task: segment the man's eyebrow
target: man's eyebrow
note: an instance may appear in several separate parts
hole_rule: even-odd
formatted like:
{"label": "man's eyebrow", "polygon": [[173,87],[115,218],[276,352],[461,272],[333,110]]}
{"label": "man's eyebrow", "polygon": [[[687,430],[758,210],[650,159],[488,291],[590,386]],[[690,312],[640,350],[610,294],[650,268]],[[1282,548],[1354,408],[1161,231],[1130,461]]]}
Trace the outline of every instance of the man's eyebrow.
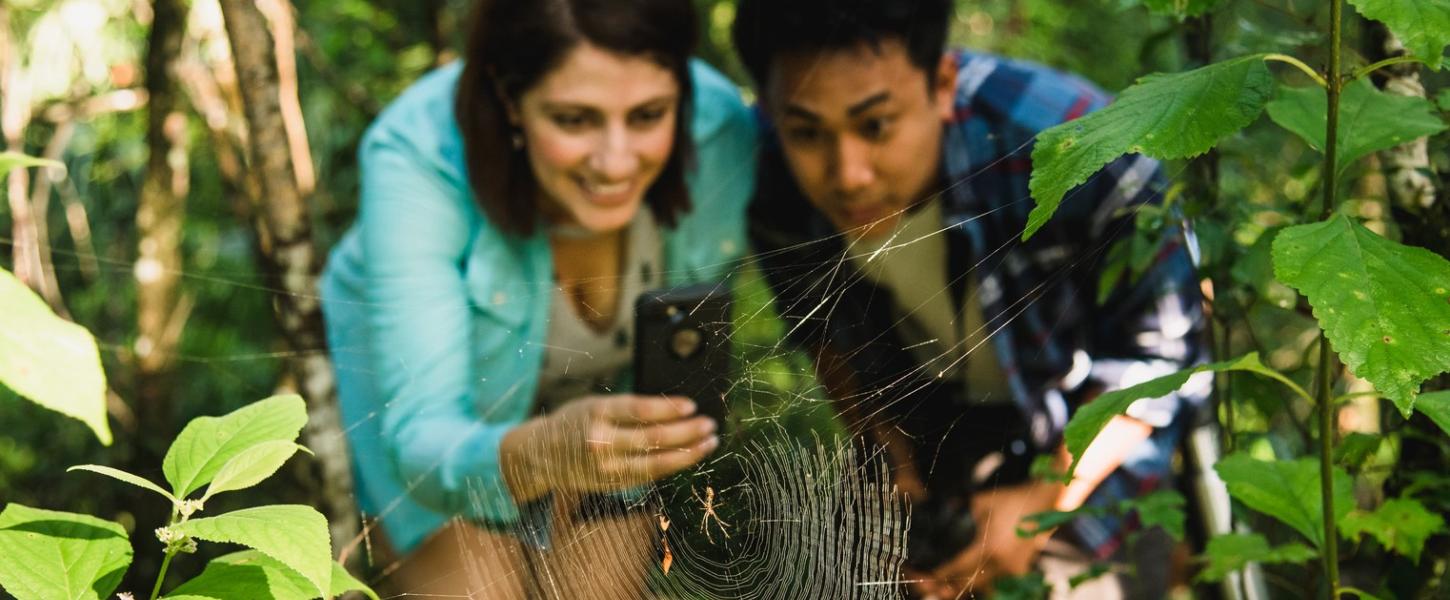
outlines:
{"label": "man's eyebrow", "polygon": [[890,99],[890,90],[885,90],[871,96],[851,106],[847,111],[849,116],[856,116]]}
{"label": "man's eyebrow", "polygon": [[[848,116],[856,116],[890,99],[890,90],[884,90],[850,106],[847,110]],[[821,117],[809,110],[794,104],[788,104],[784,109],[785,115],[813,121],[820,121]]]}

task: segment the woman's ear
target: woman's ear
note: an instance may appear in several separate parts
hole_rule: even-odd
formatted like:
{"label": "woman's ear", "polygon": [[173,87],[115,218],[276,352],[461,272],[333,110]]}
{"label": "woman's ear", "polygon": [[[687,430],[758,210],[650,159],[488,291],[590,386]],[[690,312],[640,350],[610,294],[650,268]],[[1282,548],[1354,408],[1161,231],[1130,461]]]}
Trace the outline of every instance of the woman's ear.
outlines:
{"label": "woman's ear", "polygon": [[496,98],[503,107],[508,121],[515,128],[519,127],[521,123],[521,118],[517,107],[514,101],[512,101],[499,82],[497,78],[490,68],[489,79],[492,83],[492,91]]}
{"label": "woman's ear", "polygon": [[940,118],[944,121],[949,121],[953,118],[958,69],[957,55],[953,52],[948,51],[943,53],[935,74],[933,90],[933,98],[936,103]]}

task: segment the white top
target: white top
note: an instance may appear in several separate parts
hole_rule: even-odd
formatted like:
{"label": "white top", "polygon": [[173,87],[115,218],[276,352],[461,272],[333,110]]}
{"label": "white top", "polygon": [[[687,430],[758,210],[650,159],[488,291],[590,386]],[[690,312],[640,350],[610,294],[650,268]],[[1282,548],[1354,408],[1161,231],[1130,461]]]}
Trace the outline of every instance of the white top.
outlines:
{"label": "white top", "polygon": [[662,286],[662,254],[658,226],[647,207],[642,207],[629,227],[618,286],[619,299],[611,326],[605,331],[596,330],[580,317],[562,287],[556,286],[551,299],[550,316],[538,395],[540,411],[551,411],[564,403],[586,395],[621,392],[614,387],[622,372],[631,365],[633,352],[634,303],[641,292]]}
{"label": "white top", "polygon": [[975,401],[990,403],[1010,401],[1011,397],[1007,382],[989,338],[993,331],[983,325],[983,316],[974,275],[968,274],[962,314],[954,314],[951,288],[947,279],[947,241],[939,197],[934,195],[915,209],[908,211],[889,234],[858,241],[848,247],[847,256],[862,275],[894,295],[893,311],[899,336],[927,374],[940,378],[964,381],[968,391],[967,396]]}

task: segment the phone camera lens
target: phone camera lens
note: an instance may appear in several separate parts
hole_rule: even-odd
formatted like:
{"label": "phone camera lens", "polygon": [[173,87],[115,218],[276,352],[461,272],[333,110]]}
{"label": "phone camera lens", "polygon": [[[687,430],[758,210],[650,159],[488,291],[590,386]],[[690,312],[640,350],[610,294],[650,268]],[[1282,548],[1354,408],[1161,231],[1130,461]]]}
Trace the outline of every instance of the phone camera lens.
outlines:
{"label": "phone camera lens", "polygon": [[676,357],[683,360],[689,358],[698,352],[702,344],[703,338],[701,333],[698,329],[690,328],[684,328],[675,331],[671,337],[671,350]]}

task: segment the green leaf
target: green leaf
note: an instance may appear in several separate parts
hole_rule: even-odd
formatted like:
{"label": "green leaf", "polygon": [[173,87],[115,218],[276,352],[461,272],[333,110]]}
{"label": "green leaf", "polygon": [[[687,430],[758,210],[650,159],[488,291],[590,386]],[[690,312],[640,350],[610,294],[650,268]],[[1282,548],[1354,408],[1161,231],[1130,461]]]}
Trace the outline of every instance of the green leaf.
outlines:
{"label": "green leaf", "polygon": [[46,408],[77,419],[89,426],[103,445],[110,445],[112,437],[106,416],[105,402],[106,384],[95,339],[84,327],[57,317],[43,301],[8,271],[0,268],[0,382],[20,395]]}
{"label": "green leaf", "polygon": [[1269,563],[1302,563],[1316,558],[1317,554],[1314,550],[1299,543],[1290,543],[1271,549],[1266,539],[1257,534],[1226,534],[1212,537],[1208,542],[1204,556],[1208,564],[1195,580],[1201,582],[1211,582],[1220,581],[1232,572],[1241,569],[1250,562]]}
{"label": "green leaf", "polygon": [[1048,598],[1052,589],[1041,573],[1033,572],[1018,576],[1003,576],[993,581],[994,592],[992,597],[997,600],[1044,600]]}
{"label": "green leaf", "polygon": [[1341,585],[1338,589],[1338,591],[1341,596],[1348,595],[1352,595],[1360,600],[1381,600],[1381,598],[1364,590],[1350,586],[1345,586]]}
{"label": "green leaf", "polygon": [[1379,448],[1383,439],[1382,436],[1357,432],[1351,432],[1338,441],[1334,449],[1334,463],[1354,470],[1361,467]]}
{"label": "green leaf", "polygon": [[294,441],[307,421],[305,402],[297,395],[282,395],[259,401],[221,417],[200,417],[190,422],[176,438],[163,460],[163,471],[176,496],[182,498],[209,482],[226,463],[242,451],[260,443],[275,440]]}
{"label": "green leaf", "polygon": [[[259,552],[248,550],[221,556],[211,561],[201,575],[184,583],[164,597],[173,600],[226,600],[246,598],[268,598],[274,600],[310,600],[318,597],[317,591],[310,582],[295,571]],[[340,564],[332,563],[332,585],[328,597],[339,596],[350,591],[359,591],[373,600],[378,600],[376,593],[351,575]]]}
{"label": "green leaf", "polygon": [[1064,435],[1067,447],[1073,458],[1068,474],[1073,473],[1083,453],[1106,424],[1115,416],[1125,413],[1131,404],[1140,399],[1166,396],[1181,388],[1193,375],[1204,372],[1243,371],[1255,373],[1281,381],[1293,389],[1302,396],[1306,395],[1299,386],[1261,363],[1256,353],[1251,353],[1235,360],[1204,365],[1170,374],[1123,389],[1106,392],[1078,409],[1065,428]]}
{"label": "green leaf", "polygon": [[[1324,540],[1323,502],[1321,497],[1319,464],[1317,459],[1307,458],[1291,461],[1261,461],[1240,453],[1223,458],[1215,467],[1232,497],[1252,509],[1275,518],[1298,531],[1311,541],[1315,547],[1322,547]],[[1342,469],[1334,468],[1333,473],[1333,496],[1336,520],[1341,519],[1354,505],[1351,479]]]}
{"label": "green leaf", "polygon": [[1450,43],[1450,1],[1444,0],[1348,0],[1364,17],[1383,22],[1401,41],[1411,54],[1423,60],[1432,69],[1438,70],[1441,63],[1446,45]]}
{"label": "green leaf", "polygon": [[21,153],[7,151],[5,152],[0,152],[0,181],[3,181],[11,170],[18,167],[48,167],[61,169],[65,168],[63,164],[57,161],[32,157]]}
{"label": "green leaf", "polygon": [[311,507],[299,505],[273,505],[240,510],[213,517],[194,519],[179,524],[174,527],[186,535],[201,540],[239,544],[252,548],[294,570],[307,580],[320,596],[331,588],[331,554],[329,533],[325,517]]}
{"label": "green leaf", "polygon": [[294,442],[282,440],[273,440],[255,445],[237,454],[218,470],[202,498],[203,503],[217,493],[243,489],[256,485],[273,474],[302,447]]}
{"label": "green leaf", "polygon": [[1113,570],[1110,564],[1096,562],[1089,565],[1088,569],[1068,579],[1069,589],[1074,589],[1083,584],[1089,582],[1109,573]]}
{"label": "green leaf", "polygon": [[1144,6],[1154,13],[1175,16],[1181,18],[1198,16],[1219,5],[1222,0],[1143,0]]}
{"label": "green leaf", "polygon": [[1419,502],[1410,498],[1397,498],[1388,500],[1373,512],[1355,510],[1346,515],[1339,525],[1342,536],[1358,542],[1365,533],[1369,533],[1385,547],[1418,563],[1425,541],[1431,536],[1445,531],[1445,523],[1442,517],[1428,510]]}
{"label": "green leaf", "polygon": [[122,470],[100,465],[85,464],[73,466],[66,470],[69,472],[79,470],[88,471],[108,476],[121,481],[156,492],[174,503],[176,499],[172,494],[154,483],[141,477]]}
{"label": "green leaf", "polygon": [[0,581],[0,587],[20,600],[83,599],[104,600],[115,590],[131,562],[133,551],[122,525],[85,515],[31,508],[11,502],[0,515]]}
{"label": "green leaf", "polygon": [[1273,92],[1272,78],[1260,55],[1236,58],[1183,73],[1149,75],[1122,92],[1116,101],[1100,110],[1043,131],[1038,135],[1032,157],[1031,194],[1036,201],[1021,239],[1029,239],[1055,212],[1065,194],[1122,154],[1139,153],[1158,159],[1189,158],[1206,152],[1222,138],[1245,127],[1256,119]]}
{"label": "green leaf", "polygon": [[1443,111],[1450,111],[1450,88],[1446,88],[1441,90],[1437,96],[1437,106]]}
{"label": "green leaf", "polygon": [[[1340,100],[1340,115],[1336,136],[1336,176],[1342,176],[1349,166],[1369,154],[1443,131],[1447,126],[1434,112],[1434,107],[1427,99],[1386,93],[1376,89],[1366,78],[1351,83],[1344,88]],[[1325,90],[1319,86],[1297,87],[1280,87],[1278,97],[1267,105],[1267,112],[1274,122],[1305,140],[1316,151],[1323,152],[1325,144],[1327,102]]]}
{"label": "green leaf", "polygon": [[1371,382],[1380,393],[1393,400],[1405,416],[1410,415],[1420,383],[1450,367],[1450,262],[1425,249],[1402,245],[1385,239],[1341,214],[1326,221],[1284,229],[1275,239],[1273,249],[1276,278],[1306,295],[1320,324],[1340,358],[1356,375]]}
{"label": "green leaf", "polygon": [[1171,489],[1157,490],[1145,496],[1129,500],[1127,503],[1130,508],[1137,511],[1139,522],[1145,529],[1160,526],[1175,540],[1183,540],[1185,533],[1185,515],[1184,511],[1185,499],[1180,493]]}
{"label": "green leaf", "polygon": [[1450,435],[1450,390],[1442,390],[1423,394],[1417,397],[1415,403],[1415,409],[1428,417],[1448,435]]}

